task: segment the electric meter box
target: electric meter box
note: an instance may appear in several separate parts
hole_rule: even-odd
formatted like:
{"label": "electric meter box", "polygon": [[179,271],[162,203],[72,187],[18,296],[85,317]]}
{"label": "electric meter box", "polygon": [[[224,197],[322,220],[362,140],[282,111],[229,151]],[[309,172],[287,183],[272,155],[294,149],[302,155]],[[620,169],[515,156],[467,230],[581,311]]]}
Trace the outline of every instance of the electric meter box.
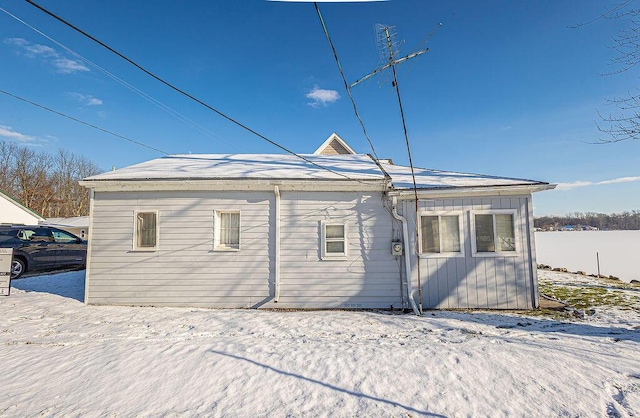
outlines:
{"label": "electric meter box", "polygon": [[399,241],[393,241],[391,247],[393,257],[394,256],[399,256],[403,254],[403,246],[401,242]]}

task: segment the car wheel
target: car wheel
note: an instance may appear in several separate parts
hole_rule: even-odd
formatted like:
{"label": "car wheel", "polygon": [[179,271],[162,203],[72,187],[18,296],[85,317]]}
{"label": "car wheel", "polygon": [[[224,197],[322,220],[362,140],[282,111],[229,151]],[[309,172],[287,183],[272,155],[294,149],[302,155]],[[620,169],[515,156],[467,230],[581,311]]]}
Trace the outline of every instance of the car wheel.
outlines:
{"label": "car wheel", "polygon": [[26,270],[26,265],[24,261],[22,259],[18,258],[14,258],[12,261],[11,268],[11,279],[16,279],[20,277]]}

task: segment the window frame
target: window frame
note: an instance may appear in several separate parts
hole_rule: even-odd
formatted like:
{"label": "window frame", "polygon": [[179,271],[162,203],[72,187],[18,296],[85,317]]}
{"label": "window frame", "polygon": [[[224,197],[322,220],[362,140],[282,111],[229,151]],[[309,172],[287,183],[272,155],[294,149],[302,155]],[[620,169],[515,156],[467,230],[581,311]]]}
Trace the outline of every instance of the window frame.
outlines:
{"label": "window frame", "polygon": [[[159,232],[160,228],[159,223],[159,210],[140,210],[135,210],[133,218],[133,235],[132,250],[141,252],[148,251],[157,251],[159,248]],[[153,213],[155,216],[155,246],[152,247],[148,246],[138,246],[138,224],[137,220],[139,214],[143,214],[146,213]]]}
{"label": "window frame", "polygon": [[[323,220],[320,225],[321,227],[321,260],[348,260],[348,223],[345,221],[341,221]],[[327,226],[343,226],[343,237],[340,239],[326,237],[326,230]],[[340,253],[327,252],[327,242],[344,242],[344,251]]]}
{"label": "window frame", "polygon": [[[220,252],[237,252],[241,250],[242,246],[241,232],[242,230],[242,221],[241,210],[232,209],[230,210],[214,210],[213,219],[213,251]],[[220,243],[221,234],[220,230],[221,224],[221,214],[238,214],[238,244],[237,248]]]}
{"label": "window frame", "polygon": [[[464,215],[463,211],[428,211],[420,211],[418,230],[418,250],[420,258],[465,258],[465,242]],[[423,216],[438,216],[438,226],[440,229],[441,216],[458,216],[458,227],[460,246],[460,252],[450,252],[428,253],[423,252],[422,222]],[[440,241],[440,248],[442,248],[442,235],[439,233]]]}
{"label": "window frame", "polygon": [[[517,220],[518,218],[518,209],[498,209],[494,210],[470,210],[470,236],[472,248],[472,257],[516,257],[520,256],[521,250],[519,229]],[[493,239],[495,251],[491,252],[481,252],[477,251],[475,215],[492,215],[493,227]],[[513,223],[514,240],[515,250],[513,251],[503,251],[498,249],[498,240],[496,222],[496,215],[503,215],[505,214],[512,215]]]}

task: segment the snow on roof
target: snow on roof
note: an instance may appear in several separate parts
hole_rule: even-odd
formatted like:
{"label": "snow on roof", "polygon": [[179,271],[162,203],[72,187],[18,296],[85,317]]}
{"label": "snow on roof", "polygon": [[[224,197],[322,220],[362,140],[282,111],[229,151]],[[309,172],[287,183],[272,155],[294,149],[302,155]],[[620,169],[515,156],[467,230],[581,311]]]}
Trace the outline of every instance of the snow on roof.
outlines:
{"label": "snow on roof", "polygon": [[[167,156],[87,178],[84,180],[91,181],[120,180],[124,181],[137,180],[304,180],[374,180],[381,181],[385,179],[385,174],[375,162],[367,154],[343,155],[302,155],[307,161],[293,155],[279,154],[180,154]],[[543,185],[548,183],[531,180],[435,170],[415,167],[416,183],[419,189],[465,188],[474,187]],[[392,164],[387,160],[380,160],[379,164],[391,178],[393,188],[397,190],[412,189],[413,185],[410,167]]]}
{"label": "snow on roof", "polygon": [[279,154],[183,154],[181,155],[171,155],[86,178],[87,181],[114,180],[166,180],[199,179],[261,179],[274,180],[278,179],[289,180],[384,180],[385,176],[373,160],[367,155],[302,155],[308,162],[293,155]]}
{"label": "snow on roof", "polygon": [[[428,169],[414,167],[417,188],[424,189],[456,188],[469,187],[508,186],[525,185],[541,185],[546,183],[530,180],[464,173],[443,171]],[[388,173],[392,180],[392,186],[396,189],[413,189],[413,182],[410,167],[392,164],[380,161],[380,165]]]}

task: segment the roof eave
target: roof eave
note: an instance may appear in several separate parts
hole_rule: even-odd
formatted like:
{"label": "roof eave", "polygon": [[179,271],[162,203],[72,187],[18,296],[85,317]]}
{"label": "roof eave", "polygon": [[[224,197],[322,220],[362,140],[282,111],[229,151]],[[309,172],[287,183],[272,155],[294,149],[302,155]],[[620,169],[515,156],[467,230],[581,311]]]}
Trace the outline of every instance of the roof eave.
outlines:
{"label": "roof eave", "polygon": [[383,178],[350,180],[344,179],[194,179],[190,178],[174,179],[153,179],[86,179],[79,182],[81,186],[93,189],[95,191],[152,191],[191,190],[210,190],[223,191],[227,190],[256,191],[262,191],[273,190],[273,186],[277,186],[283,191],[299,190],[305,191],[380,191],[388,189],[388,180]]}
{"label": "roof eave", "polygon": [[[467,196],[495,196],[516,195],[529,194],[541,191],[554,189],[557,185],[546,183],[538,183],[534,184],[522,184],[510,185],[488,186],[467,186],[463,187],[451,186],[428,188],[417,188],[418,198],[441,198]],[[415,193],[413,189],[393,189],[387,193],[400,199],[415,199]]]}

